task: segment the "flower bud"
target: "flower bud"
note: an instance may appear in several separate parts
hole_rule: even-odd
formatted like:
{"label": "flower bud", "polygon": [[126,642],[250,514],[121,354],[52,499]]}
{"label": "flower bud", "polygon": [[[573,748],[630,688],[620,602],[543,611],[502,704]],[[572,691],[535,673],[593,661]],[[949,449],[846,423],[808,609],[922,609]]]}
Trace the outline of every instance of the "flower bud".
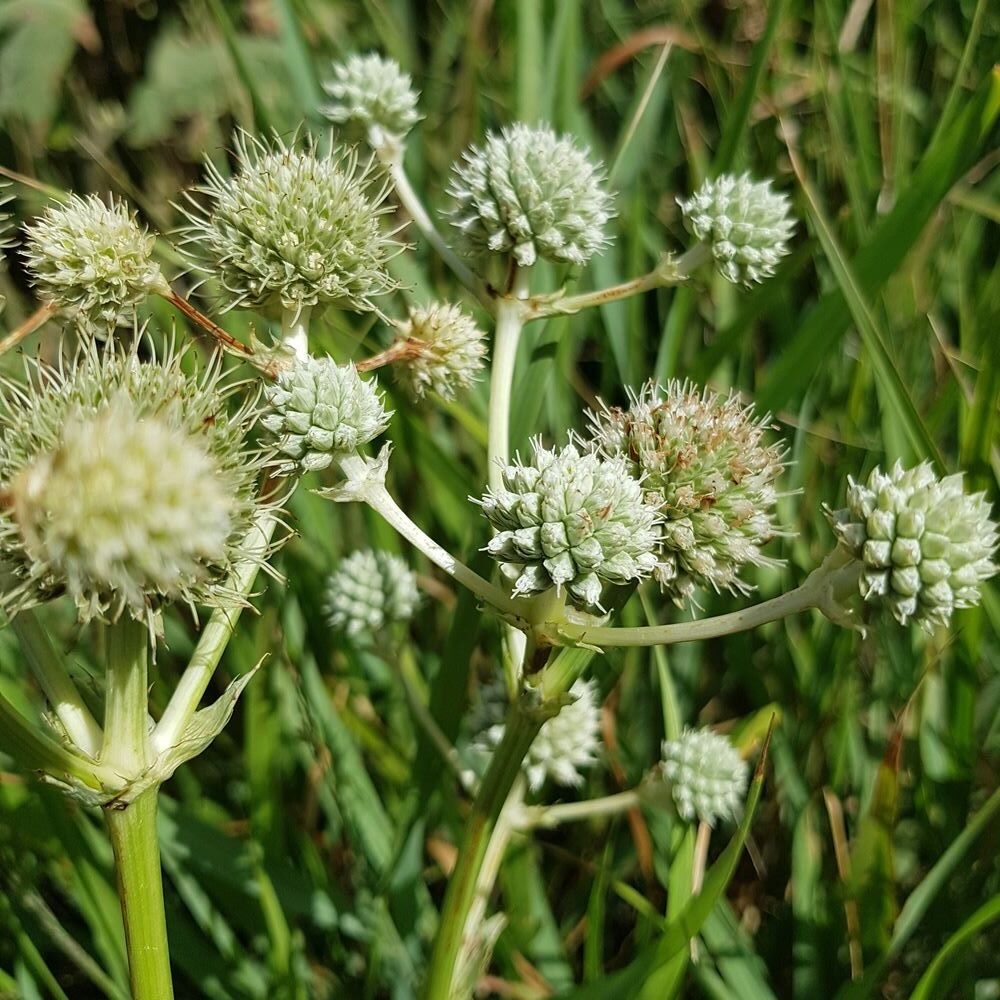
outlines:
{"label": "flower bud", "polygon": [[343,560],[329,579],[326,590],[325,610],[331,627],[353,638],[377,632],[391,623],[408,621],[413,615],[420,601],[415,574],[400,557],[384,551],[362,550],[353,553]]}
{"label": "flower bud", "polygon": [[787,196],[771,191],[771,181],[754,182],[747,173],[740,176],[724,175],[714,180],[707,180],[692,197],[686,200],[678,199],[687,227],[698,239],[709,244],[719,272],[731,282],[750,285],[771,276],[779,260],[789,252],[787,245],[795,226]]}
{"label": "flower bud", "polygon": [[374,53],[365,55],[351,54],[344,61],[331,64],[331,76],[323,82],[323,89],[332,100],[320,110],[334,124],[359,126],[377,146],[384,137],[399,139],[405,136],[421,117],[417,109],[418,94],[414,91],[410,76],[402,71],[397,62]]}
{"label": "flower bud", "polygon": [[466,389],[474,382],[482,369],[487,352],[484,333],[459,306],[436,303],[424,308],[412,309],[408,321],[398,324],[399,333],[407,342],[407,351],[397,368],[397,377],[415,399],[419,399],[430,389],[449,401],[455,397],[456,389]]}

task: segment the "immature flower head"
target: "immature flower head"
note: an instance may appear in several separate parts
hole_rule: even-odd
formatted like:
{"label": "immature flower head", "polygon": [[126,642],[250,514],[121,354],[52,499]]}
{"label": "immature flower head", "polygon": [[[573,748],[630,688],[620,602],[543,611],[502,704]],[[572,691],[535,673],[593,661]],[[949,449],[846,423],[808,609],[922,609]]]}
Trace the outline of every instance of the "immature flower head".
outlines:
{"label": "immature flower head", "polygon": [[326,468],[339,456],[350,455],[384,431],[391,416],[385,409],[382,398],[373,381],[364,381],[352,365],[341,366],[328,357],[305,356],[281,370],[276,381],[264,389],[270,410],[261,422],[277,439],[276,447],[281,459],[279,469],[282,473],[303,472]]}
{"label": "immature flower head", "polygon": [[457,389],[466,389],[474,382],[482,369],[487,352],[484,333],[459,306],[436,303],[424,308],[412,309],[408,321],[398,324],[399,334],[407,341],[407,350],[397,369],[397,376],[414,398],[420,398],[430,389],[446,399],[453,399]]}
{"label": "immature flower head", "polygon": [[954,610],[979,604],[981,584],[999,570],[993,559],[998,543],[998,525],[990,519],[991,509],[983,493],[968,495],[963,490],[963,477],[961,473],[939,479],[929,462],[907,470],[898,461],[887,474],[876,467],[865,484],[849,479],[846,508],[826,511],[832,527],[847,550],[861,562],[860,590],[864,600],[886,605],[902,625],[913,619],[926,628],[948,624]]}
{"label": "immature flower head", "polygon": [[207,163],[207,182],[196,190],[210,198],[210,206],[184,211],[190,223],[182,230],[196,269],[219,280],[229,298],[226,307],[279,307],[291,310],[330,304],[357,311],[374,310],[373,300],[396,287],[385,267],[400,247],[380,226],[387,186],[374,177],[372,163],[360,164],[355,150],[322,153],[310,143],[299,150],[277,138],[269,145],[241,132],[236,138],[237,172],[225,178],[211,162]]}
{"label": "immature flower head", "polygon": [[160,268],[152,258],[155,239],[137,221],[124,202],[112,199],[108,205],[93,194],[83,199],[73,194],[66,203],[52,206],[27,230],[23,254],[40,299],[53,303],[85,327],[105,332],[133,320],[134,308],[152,292],[166,287]]}
{"label": "immature flower head", "polygon": [[546,126],[531,126],[519,123],[488,134],[483,145],[470,148],[454,168],[449,192],[455,202],[450,216],[459,233],[463,253],[484,262],[495,255],[511,255],[519,266],[532,266],[540,257],[556,263],[582,266],[608,242],[604,229],[613,213],[609,194],[603,188],[603,170],[569,137],[559,136]]}
{"label": "immature flower head", "polygon": [[648,502],[657,507],[662,517],[662,549],[655,574],[663,589],[679,604],[690,597],[696,586],[745,593],[751,588],[738,576],[745,565],[774,565],[760,548],[782,530],[775,524],[776,482],[784,467],[784,447],[765,440],[770,418],[757,416],[751,406],[744,406],[734,394],[725,398],[680,381],[669,381],[664,388],[650,382],[639,394],[631,393],[628,409],[604,407],[591,415],[593,444],[604,454],[620,458],[635,477],[641,477]]}
{"label": "immature flower head", "polygon": [[6,508],[0,518],[0,548],[6,588],[0,595],[0,607],[10,615],[64,591],[74,599],[81,620],[118,618],[124,612],[149,622],[159,604],[175,600],[212,605],[229,596],[224,583],[260,502],[256,484],[267,457],[248,448],[244,438],[258,416],[252,398],[230,416],[228,402],[236,386],[222,385],[217,361],[199,379],[183,374],[180,355],[168,353],[159,360],[141,364],[134,349],[87,349],[67,366],[53,370],[32,362],[27,384],[5,383],[0,404],[0,476]]}
{"label": "immature flower head", "polygon": [[687,227],[698,239],[709,244],[719,272],[731,282],[749,285],[771,276],[780,258],[789,253],[787,243],[796,227],[787,196],[771,191],[771,181],[754,182],[747,173],[740,176],[724,175],[714,180],[707,180],[692,197],[686,200],[678,199]]}
{"label": "immature flower head", "polygon": [[720,821],[734,820],[739,817],[746,792],[749,768],[729,739],[707,729],[687,730],[677,739],[663,743],[660,771],[667,784],[675,807],[679,815],[687,821],[697,820],[713,826]]}
{"label": "immature flower head", "polygon": [[334,124],[359,126],[377,145],[386,135],[397,139],[406,135],[421,117],[417,109],[418,94],[414,91],[410,76],[402,71],[398,63],[374,53],[363,55],[351,54],[345,60],[332,64],[330,77],[323,82],[323,88],[332,101],[320,110]]}
{"label": "immature flower head", "polygon": [[501,489],[488,492],[481,502],[484,513],[497,532],[486,548],[512,583],[514,595],[532,595],[553,588],[565,588],[573,601],[585,607],[599,607],[604,584],[621,585],[649,576],[658,562],[655,553],[660,533],[656,509],[645,501],[643,487],[632,475],[625,460],[578,451],[573,445],[550,451],[534,441],[532,465],[517,462],[503,469]]}
{"label": "immature flower head", "polygon": [[362,550],[353,553],[342,561],[327,583],[325,607],[329,623],[335,629],[353,638],[376,632],[392,623],[409,621],[420,602],[415,575],[402,558],[388,552],[373,550]]}

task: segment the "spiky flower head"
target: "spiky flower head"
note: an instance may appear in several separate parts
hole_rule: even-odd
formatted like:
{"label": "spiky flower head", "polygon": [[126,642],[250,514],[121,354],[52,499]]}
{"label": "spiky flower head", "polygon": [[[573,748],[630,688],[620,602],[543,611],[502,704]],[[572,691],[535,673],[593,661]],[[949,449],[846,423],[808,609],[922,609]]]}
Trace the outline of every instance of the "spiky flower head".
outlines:
{"label": "spiky flower head", "polygon": [[983,493],[965,494],[962,473],[939,478],[929,462],[906,470],[898,460],[887,474],[876,468],[864,483],[849,479],[846,508],[826,511],[831,524],[843,546],[861,562],[860,589],[863,600],[886,605],[901,625],[913,620],[928,629],[948,623],[955,609],[974,606],[980,602],[980,585],[999,570],[993,559],[998,544],[998,526],[991,518],[991,508]]}
{"label": "spiky flower head", "polygon": [[152,258],[155,239],[141,226],[123,201],[113,199],[107,204],[94,194],[83,198],[72,194],[67,202],[49,207],[35,223],[27,228],[23,254],[39,298],[55,305],[86,329],[106,333],[120,325],[133,323],[135,306],[156,290],[166,290],[166,284],[158,265]]}
{"label": "spiky flower head", "polygon": [[329,356],[320,358],[308,355],[282,368],[275,382],[264,388],[270,409],[261,422],[277,439],[276,447],[280,457],[279,471],[285,474],[325,469],[338,457],[350,455],[384,431],[392,414],[386,410],[375,382],[363,379],[352,365],[340,366]]}
{"label": "spiky flower head", "polygon": [[323,82],[323,89],[332,100],[320,110],[332,123],[360,127],[376,146],[387,137],[399,140],[422,118],[417,109],[418,94],[414,91],[411,77],[402,71],[397,62],[374,53],[352,54],[342,61],[331,64],[330,77]]}
{"label": "spiky flower head", "polygon": [[770,180],[755,183],[747,173],[740,176],[727,175],[705,181],[695,194],[687,200],[677,199],[688,229],[700,240],[709,244],[719,272],[731,282],[750,285],[771,276],[779,260],[789,252],[787,243],[796,227],[787,196],[772,190]]}
{"label": "spiky flower head", "polygon": [[460,237],[460,248],[466,256],[483,264],[497,255],[511,256],[519,266],[530,266],[540,258],[559,264],[582,266],[608,242],[604,228],[613,214],[610,197],[603,187],[603,171],[572,138],[558,135],[548,127],[518,123],[488,134],[483,144],[469,148],[453,169],[449,192],[454,202],[450,215]]}
{"label": "spiky flower head", "polygon": [[0,391],[0,480],[5,504],[0,519],[0,558],[4,569],[0,606],[8,616],[65,591],[74,599],[81,622],[97,618],[113,620],[125,613],[151,624],[157,607],[170,601],[210,605],[237,598],[224,583],[235,561],[242,557],[242,540],[262,502],[256,490],[267,456],[248,447],[245,437],[258,418],[255,399],[248,399],[231,415],[228,406],[236,385],[222,382],[218,359],[198,378],[183,373],[180,354],[169,351],[154,361],[140,362],[136,347],[98,349],[92,345],[66,366],[53,369],[29,361],[27,383],[6,382]]}
{"label": "spiky flower head", "polygon": [[189,195],[191,209],[182,209],[189,223],[182,228],[183,242],[196,270],[219,281],[228,297],[224,307],[280,308],[298,313],[304,308],[330,304],[355,311],[374,311],[374,300],[397,287],[387,270],[387,262],[399,251],[399,244],[383,230],[380,217],[385,214],[386,183],[377,177],[373,162],[361,163],[355,150],[319,151],[311,141],[300,148],[277,137],[269,144],[241,132],[235,137],[236,173],[226,178],[210,160],[206,165],[207,181],[195,191],[207,196],[210,204],[203,208]]}
{"label": "spiky flower head", "polygon": [[626,409],[603,406],[591,415],[591,440],[601,453],[623,460],[633,476],[641,479],[649,502],[657,507],[662,517],[662,547],[655,575],[665,592],[680,605],[689,598],[696,586],[745,593],[751,589],[738,575],[746,565],[774,565],[776,561],[764,555],[761,547],[782,531],[775,521],[776,481],[784,467],[784,446],[766,440],[770,416],[759,416],[734,395],[723,397],[674,379],[662,387],[650,382],[638,393],[630,392],[630,406]]}
{"label": "spiky flower head", "polygon": [[399,556],[381,550],[359,550],[344,559],[329,579],[326,589],[325,609],[330,626],[352,638],[374,633],[393,623],[408,621],[413,615],[420,601],[415,574]]}
{"label": "spiky flower head", "polygon": [[466,389],[474,382],[482,369],[487,352],[485,334],[458,305],[435,303],[428,306],[412,309],[408,321],[398,324],[399,335],[405,340],[406,349],[397,368],[397,376],[412,396],[419,399],[428,391],[434,391],[446,399],[454,399],[457,389]]}
{"label": "spiky flower head", "polygon": [[678,814],[687,821],[698,820],[714,827],[718,821],[736,820],[741,813],[747,786],[749,767],[728,738],[705,728],[685,730],[678,739],[663,742],[660,775],[665,781]]}
{"label": "spiky flower head", "polygon": [[488,492],[481,502],[484,513],[496,531],[486,550],[497,560],[504,575],[513,582],[513,594],[526,597],[553,588],[565,588],[571,600],[585,607],[599,607],[604,584],[621,585],[647,577],[655,569],[660,532],[656,509],[645,501],[643,487],[631,474],[625,459],[583,452],[571,445],[558,450],[546,450],[537,439],[532,443],[533,459],[529,466],[519,461],[502,469],[502,487]]}

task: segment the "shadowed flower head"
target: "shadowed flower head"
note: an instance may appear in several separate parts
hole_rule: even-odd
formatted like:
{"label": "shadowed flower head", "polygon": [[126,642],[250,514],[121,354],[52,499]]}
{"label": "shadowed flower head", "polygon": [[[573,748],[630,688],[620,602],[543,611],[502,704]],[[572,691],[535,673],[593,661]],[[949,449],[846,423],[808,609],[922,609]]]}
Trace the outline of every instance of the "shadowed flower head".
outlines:
{"label": "shadowed flower head", "polygon": [[399,556],[379,550],[360,550],[343,559],[327,582],[325,608],[329,623],[335,630],[344,632],[349,638],[375,633],[392,623],[409,621],[421,601],[415,574]]}
{"label": "shadowed flower head", "polygon": [[364,55],[351,54],[345,60],[331,64],[330,76],[323,83],[323,89],[332,100],[320,110],[330,121],[336,124],[360,127],[376,146],[387,136],[398,139],[406,135],[421,117],[417,109],[418,94],[414,91],[410,76],[402,71],[397,62],[374,53]]}
{"label": "shadowed flower head", "polygon": [[456,305],[436,303],[411,310],[408,320],[398,324],[399,335],[408,341],[408,350],[396,368],[397,377],[414,398],[420,398],[428,391],[434,391],[446,399],[454,399],[457,389],[466,389],[476,380],[483,367],[487,351],[484,332],[478,328],[474,320]]}
{"label": "shadowed flower head", "polygon": [[663,743],[660,773],[667,783],[675,807],[679,815],[688,822],[696,820],[714,826],[720,821],[737,820],[741,812],[747,787],[749,768],[729,739],[706,728],[698,730],[687,729],[679,738]]}

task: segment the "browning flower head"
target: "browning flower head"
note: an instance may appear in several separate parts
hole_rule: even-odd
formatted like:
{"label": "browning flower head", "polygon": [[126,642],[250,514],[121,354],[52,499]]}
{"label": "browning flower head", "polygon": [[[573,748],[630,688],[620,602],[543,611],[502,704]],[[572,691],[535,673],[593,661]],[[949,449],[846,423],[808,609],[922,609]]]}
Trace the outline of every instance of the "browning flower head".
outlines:
{"label": "browning flower head", "polygon": [[352,638],[375,633],[393,623],[409,621],[421,602],[415,574],[399,556],[381,550],[361,550],[353,553],[342,561],[329,579],[326,588],[325,609],[330,626]]}
{"label": "browning flower head", "polygon": [[487,350],[485,342],[486,335],[458,305],[435,303],[411,310],[408,321],[398,324],[399,335],[407,340],[408,349],[397,368],[397,376],[413,398],[419,399],[428,391],[434,391],[446,399],[454,399],[457,389],[466,389],[475,382],[484,365]]}
{"label": "browning flower head", "polygon": [[359,311],[375,311],[374,300],[397,287],[387,270],[387,263],[401,247],[381,226],[387,187],[377,176],[373,162],[360,163],[355,149],[321,153],[312,141],[299,148],[276,137],[269,145],[241,131],[235,139],[236,174],[225,178],[211,162],[206,163],[207,181],[194,190],[209,197],[209,205],[203,208],[190,198],[192,208],[183,210],[189,223],[181,231],[195,270],[220,281],[228,300],[224,307],[280,308],[298,313],[303,308],[328,305]]}
{"label": "browning flower head", "polygon": [[738,576],[746,565],[776,565],[762,551],[762,546],[783,530],[775,522],[776,482],[784,467],[784,447],[766,440],[771,418],[756,415],[752,406],[744,406],[734,394],[724,398],[675,379],[663,387],[651,382],[638,393],[631,393],[627,410],[605,406],[591,414],[591,446],[626,463],[631,475],[641,478],[648,502],[657,508],[663,520],[662,545],[655,575],[666,593],[680,605],[690,598],[696,586],[746,593],[751,587]]}

